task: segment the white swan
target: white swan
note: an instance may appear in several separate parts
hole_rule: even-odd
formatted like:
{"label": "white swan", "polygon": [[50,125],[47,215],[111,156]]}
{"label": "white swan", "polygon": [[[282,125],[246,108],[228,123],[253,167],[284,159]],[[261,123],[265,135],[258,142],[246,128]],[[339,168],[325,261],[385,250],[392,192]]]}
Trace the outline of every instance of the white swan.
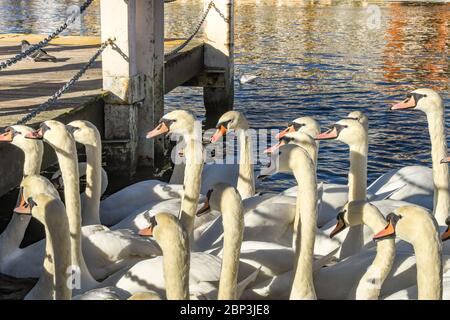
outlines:
{"label": "white swan", "polygon": [[[317,271],[314,279],[318,297],[322,299],[356,299],[361,300],[374,299],[378,299],[381,288],[380,284],[385,280],[391,270],[395,254],[395,245],[393,239],[387,239],[377,243],[376,253],[372,250],[366,250],[360,254],[354,255],[343,261]],[[372,235],[384,229],[387,224],[385,218],[376,207],[365,201],[354,201],[347,204],[337,217],[338,222],[329,236],[333,237],[347,227],[364,224],[371,229]]]}
{"label": "white swan", "polygon": [[71,300],[71,290],[68,284],[71,261],[70,252],[69,230],[68,221],[64,205],[61,200],[48,194],[41,193],[26,200],[32,215],[44,225],[46,237],[45,258],[43,261],[43,269],[40,277],[37,283],[26,296],[25,299],[34,300]]}
{"label": "white swan", "polygon": [[248,130],[250,129],[248,122],[242,113],[235,111],[228,111],[219,118],[217,125],[217,129],[211,140],[212,143],[216,142],[221,137],[225,135],[228,131],[233,130],[235,131],[238,138],[239,154],[239,175],[237,183],[237,188],[243,200],[244,199],[254,196],[255,192],[255,184],[253,166],[253,157],[251,141]]}
{"label": "white swan", "polygon": [[414,249],[416,259],[417,271],[417,298],[423,300],[438,300],[442,299],[442,244],[439,237],[438,226],[435,220],[425,209],[415,206],[406,206],[397,209],[386,218],[389,222],[385,229],[374,236],[375,241],[389,237],[398,237],[412,244]]}
{"label": "white swan", "polygon": [[[23,176],[38,174],[41,169],[43,150],[43,143],[40,141],[33,141],[25,138],[26,134],[35,130],[26,126],[17,125],[6,128],[5,132],[0,135],[0,141],[10,143],[23,151],[24,155],[23,172]],[[0,272],[7,274],[13,275],[8,272],[9,268],[5,266],[10,263],[10,255],[21,250],[19,248],[31,218],[29,215],[21,216],[13,214],[10,221],[7,226],[0,236]]]}
{"label": "white swan", "polygon": [[[196,132],[196,121],[194,115],[189,112],[181,110],[177,110],[164,115],[156,128],[147,134],[147,138],[152,138],[162,134],[169,134],[181,136],[186,143],[184,154],[186,162],[186,167],[183,185],[181,187],[181,191],[180,196],[167,201],[155,203],[150,206],[145,205],[119,223],[113,226],[112,229],[123,228],[137,230],[147,227],[149,223],[149,218],[158,212],[162,211],[171,213],[178,216],[187,230],[192,235],[194,228],[204,223],[203,219],[195,219],[195,214],[198,208],[198,202],[201,198],[200,195],[201,175],[203,164],[203,150],[201,140],[201,132]],[[174,185],[165,184],[169,190]]]}
{"label": "white swan", "polygon": [[[436,91],[429,89],[417,89],[408,94],[405,100],[392,106],[391,110],[398,110],[409,109],[420,110],[426,114],[431,144],[432,170],[432,181],[434,185],[433,212],[436,219],[441,226],[445,226],[445,221],[448,215],[450,207],[449,184],[449,174],[448,167],[441,165],[441,160],[447,158],[447,146],[445,132],[445,111],[442,99]],[[416,174],[414,182],[417,186],[426,189],[421,185],[428,180],[424,180],[422,176]],[[432,191],[428,199],[430,199],[433,193]]]}
{"label": "white swan", "polygon": [[[58,121],[50,120],[43,123],[38,130],[26,137],[37,139],[43,139],[53,147],[56,153],[64,182],[64,192],[66,208],[69,219],[69,225],[71,233],[72,263],[80,272],[80,287],[73,290],[77,293],[85,291],[97,285],[92,274],[101,279],[122,268],[133,264],[142,259],[159,253],[158,248],[151,243],[126,231],[110,231],[106,227],[98,225],[83,227],[83,233],[81,227],[81,212],[77,158],[75,141],[64,125]],[[82,237],[84,233],[83,254],[82,252]],[[85,262],[89,262],[89,270]]]}

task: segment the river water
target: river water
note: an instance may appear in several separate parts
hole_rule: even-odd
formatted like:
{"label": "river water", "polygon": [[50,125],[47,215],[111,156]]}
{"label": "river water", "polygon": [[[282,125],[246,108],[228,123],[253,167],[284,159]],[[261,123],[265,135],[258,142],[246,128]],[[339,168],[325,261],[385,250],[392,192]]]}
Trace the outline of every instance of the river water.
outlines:
{"label": "river water", "polygon": [[[236,2],[235,55],[236,79],[242,74],[258,75],[256,82],[241,86],[236,83],[235,109],[244,112],[252,127],[259,129],[280,129],[296,117],[307,115],[314,116],[324,128],[355,110],[361,110],[369,117],[370,137],[368,177],[370,182],[389,169],[416,164],[430,165],[430,148],[425,115],[417,111],[393,113],[389,111],[389,104],[403,98],[409,90],[420,87],[429,87],[440,91],[446,105],[450,105],[449,77],[450,3],[432,3],[372,1],[324,1],[242,0]],[[67,16],[66,10],[70,5],[83,3],[80,1],[34,1],[0,0],[0,11],[9,13],[0,15],[0,33],[49,33]],[[182,37],[188,35],[200,17],[203,7],[202,2],[190,0],[179,0],[165,5],[166,37]],[[345,184],[348,167],[348,151],[345,145],[335,142],[323,142],[320,149],[318,175],[321,180]],[[203,116],[202,90],[195,88],[178,88],[165,97],[166,109],[184,108],[194,111],[199,117]],[[81,26],[68,32],[75,34],[99,34],[99,4],[97,0],[87,11]],[[291,177],[278,175],[259,184],[262,190],[280,190],[294,183]]]}

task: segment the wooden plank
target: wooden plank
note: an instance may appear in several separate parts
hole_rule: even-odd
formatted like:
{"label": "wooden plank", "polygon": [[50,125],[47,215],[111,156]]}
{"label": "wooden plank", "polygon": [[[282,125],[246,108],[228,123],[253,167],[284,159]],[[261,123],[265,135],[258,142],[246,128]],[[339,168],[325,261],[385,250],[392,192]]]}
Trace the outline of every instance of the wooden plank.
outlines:
{"label": "wooden plank", "polygon": [[[99,37],[71,37],[59,37],[46,47],[47,52],[57,57],[58,62],[36,62],[26,59],[19,62],[13,66],[0,72],[0,128],[5,127],[12,124],[36,107],[45,102],[48,98],[68,81],[89,59],[97,49],[101,41]],[[49,110],[30,122],[30,124],[35,124],[47,119],[54,118],[76,109],[90,100],[102,94],[102,80],[101,59],[99,58],[80,80]],[[166,86],[165,93],[182,84],[200,72],[202,68],[203,56],[203,42],[195,39],[179,53],[166,62],[165,79]],[[4,61],[20,51],[20,41],[25,38],[31,43],[35,43],[43,39],[44,35],[1,34],[0,39],[0,61]],[[169,52],[183,43],[184,39],[169,39],[164,42],[165,52]]]}

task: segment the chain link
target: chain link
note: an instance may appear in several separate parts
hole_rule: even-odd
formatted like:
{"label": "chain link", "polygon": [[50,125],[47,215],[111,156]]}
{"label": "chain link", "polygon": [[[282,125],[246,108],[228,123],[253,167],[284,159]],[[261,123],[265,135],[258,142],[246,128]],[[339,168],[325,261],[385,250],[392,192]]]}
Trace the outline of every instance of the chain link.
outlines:
{"label": "chain link", "polygon": [[209,13],[212,7],[213,8],[214,8],[217,13],[223,18],[225,22],[229,23],[230,19],[226,18],[224,14],[217,8],[213,0],[208,5],[208,6],[199,22],[194,30],[190,36],[180,45],[170,52],[164,55],[165,60],[167,60],[179,52],[187,46],[198,33],[205,20]]}
{"label": "chain link", "polygon": [[113,40],[109,39],[103,43],[97,51],[91,58],[71,79],[55,93],[45,102],[36,108],[28,114],[18,121],[17,120],[16,125],[24,124],[28,122],[42,112],[46,110],[64,93],[72,87],[87,70],[104,50],[107,46],[113,43]]}
{"label": "chain link", "polygon": [[[43,40],[36,44],[29,47],[28,49],[5,61],[0,63],[0,70],[6,69],[6,68],[11,66],[25,58],[33,53],[38,50],[46,46],[51,41],[55,38],[69,26],[76,19],[72,17],[72,19],[69,19],[65,22],[52,33]],[[86,0],[80,8],[80,15],[85,11],[94,0]]]}

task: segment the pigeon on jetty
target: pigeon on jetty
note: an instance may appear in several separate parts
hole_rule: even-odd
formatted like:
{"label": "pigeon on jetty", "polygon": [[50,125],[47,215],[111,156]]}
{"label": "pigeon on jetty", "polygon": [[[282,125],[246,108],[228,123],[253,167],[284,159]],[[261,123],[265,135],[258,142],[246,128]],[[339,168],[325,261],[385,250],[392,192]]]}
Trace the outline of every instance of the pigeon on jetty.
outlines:
{"label": "pigeon on jetty", "polygon": [[[36,62],[49,61],[57,62],[57,60],[55,56],[49,55],[46,51],[42,49],[38,49],[28,56],[28,58],[32,59]],[[21,51],[24,52],[28,49],[30,48],[31,44],[26,40],[22,40],[21,45]]]}

